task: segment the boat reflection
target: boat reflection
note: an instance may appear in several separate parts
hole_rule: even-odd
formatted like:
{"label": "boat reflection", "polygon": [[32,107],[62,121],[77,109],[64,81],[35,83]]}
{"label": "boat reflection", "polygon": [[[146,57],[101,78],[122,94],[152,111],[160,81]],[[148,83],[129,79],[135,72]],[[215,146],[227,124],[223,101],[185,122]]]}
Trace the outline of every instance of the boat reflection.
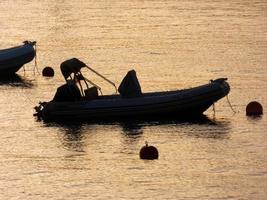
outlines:
{"label": "boat reflection", "polygon": [[230,125],[230,121],[225,120],[221,121],[219,120],[215,121],[204,115],[202,115],[196,118],[184,119],[175,119],[171,118],[167,119],[130,119],[117,121],[113,120],[108,121],[80,123],[76,122],[60,123],[56,123],[54,122],[52,126],[60,127],[61,133],[63,132],[63,135],[60,136],[62,141],[63,145],[69,149],[75,151],[83,151],[83,147],[84,137],[88,138],[89,137],[95,135],[95,129],[99,133],[106,131],[106,127],[110,126],[112,130],[113,129],[119,131],[120,129],[124,139],[127,140],[131,140],[131,141],[140,139],[144,133],[153,134],[156,132],[161,132],[159,133],[165,134],[165,132],[170,132],[180,137],[195,137],[199,138],[222,139],[229,139]]}
{"label": "boat reflection", "polygon": [[14,87],[22,87],[27,88],[31,88],[35,85],[31,82],[33,81],[28,80],[23,77],[20,77],[22,76],[15,74],[11,74],[13,75],[4,75],[0,76],[0,86],[2,85]]}
{"label": "boat reflection", "polygon": [[119,123],[122,128],[123,133],[126,137],[137,138],[144,132],[144,128],[148,130],[155,131],[158,129],[165,129],[160,132],[164,132],[164,130],[167,132],[171,131],[177,134],[182,134],[188,137],[214,138],[215,139],[225,139],[229,138],[230,126],[230,121],[223,120],[217,120],[211,119],[205,115],[201,115],[193,118],[175,118],[177,119],[170,118],[166,118],[158,120],[154,119],[148,120],[125,120]]}
{"label": "boat reflection", "polygon": [[[82,124],[73,124],[69,125],[66,125],[60,126],[60,130],[61,130],[58,135],[61,141],[63,146],[68,150],[78,152],[84,152],[83,147],[83,139],[84,135],[82,131],[81,130],[82,128]],[[54,126],[55,124],[51,125]],[[58,126],[59,124],[55,125]],[[63,135],[62,133],[63,131]]]}
{"label": "boat reflection", "polygon": [[132,121],[123,121],[125,122],[120,122],[119,125],[120,125],[122,129],[122,133],[127,137],[132,138],[136,138],[141,137],[139,136],[143,134],[143,123]]}

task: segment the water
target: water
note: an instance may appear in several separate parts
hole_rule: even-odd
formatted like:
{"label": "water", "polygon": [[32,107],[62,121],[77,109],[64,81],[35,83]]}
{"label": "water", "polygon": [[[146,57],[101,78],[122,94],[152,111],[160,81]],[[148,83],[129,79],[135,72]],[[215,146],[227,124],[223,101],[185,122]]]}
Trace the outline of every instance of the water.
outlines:
{"label": "water", "polygon": [[[26,65],[26,76],[21,69],[18,73],[21,79],[16,81],[1,81],[0,86],[0,183],[0,199],[267,199],[267,121],[266,114],[259,118],[249,118],[245,116],[245,107],[252,99],[260,102],[267,111],[267,34],[267,2],[263,0],[202,1],[127,1],[112,0],[104,1],[1,0],[0,4],[1,48],[5,48],[19,44],[25,40],[36,40],[38,55],[37,60],[40,72],[45,66],[52,66],[56,72],[55,78],[47,78],[33,74],[34,62]],[[206,83],[211,79],[222,77],[228,77],[231,88],[229,99],[237,113],[233,114],[225,97],[216,104],[216,114],[214,119],[212,108],[205,112],[208,120],[200,121],[178,121],[174,120],[145,122],[139,121],[66,125],[40,122],[33,117],[33,108],[40,101],[47,101],[52,98],[57,87],[64,82],[59,70],[60,62],[73,57],[79,58],[112,80],[118,85],[128,70],[135,69],[144,92],[167,90],[190,87]],[[158,160],[152,161],[139,160],[139,151],[146,141],[157,147],[160,153]],[[110,86],[88,72],[87,76],[101,85],[105,94],[114,92]]]}

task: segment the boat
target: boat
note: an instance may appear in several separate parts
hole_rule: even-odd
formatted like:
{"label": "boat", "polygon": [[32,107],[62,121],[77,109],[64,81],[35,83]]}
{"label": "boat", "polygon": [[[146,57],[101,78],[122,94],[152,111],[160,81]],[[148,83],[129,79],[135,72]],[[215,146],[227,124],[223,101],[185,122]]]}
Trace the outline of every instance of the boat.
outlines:
{"label": "boat", "polygon": [[[67,83],[59,87],[53,99],[48,102],[41,102],[35,108],[36,112],[34,115],[45,121],[77,121],[114,120],[133,118],[168,117],[172,116],[176,118],[191,117],[200,115],[217,101],[227,95],[231,89],[226,78],[221,78],[209,81],[209,83],[187,89],[157,92],[142,93],[135,71],[133,70],[128,73],[123,80],[118,90],[114,83],[78,59],[74,58],[66,61],[61,64],[61,71]],[[102,95],[100,87],[91,81],[84,77],[80,69],[86,67],[107,81],[115,87],[115,94],[109,95]],[[86,89],[83,91],[82,82],[86,83]],[[89,87],[89,83],[93,86]],[[98,90],[101,94],[98,94]]]}
{"label": "boat", "polygon": [[25,64],[33,60],[36,54],[36,52],[34,46],[36,44],[35,40],[34,42],[28,41],[24,41],[23,44],[15,47],[0,50],[0,75],[14,74]]}

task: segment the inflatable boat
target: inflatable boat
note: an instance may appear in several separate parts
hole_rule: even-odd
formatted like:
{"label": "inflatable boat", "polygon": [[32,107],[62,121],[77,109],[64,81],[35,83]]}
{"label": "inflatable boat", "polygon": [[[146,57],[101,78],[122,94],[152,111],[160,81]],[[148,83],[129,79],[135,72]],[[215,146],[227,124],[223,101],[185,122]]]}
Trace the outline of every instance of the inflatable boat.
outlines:
{"label": "inflatable boat", "polygon": [[6,49],[4,49],[0,50],[0,76],[3,75],[10,74],[14,74],[25,64],[31,61],[32,61],[36,54],[34,46],[37,43],[35,42],[25,41],[23,45],[18,46]]}
{"label": "inflatable boat", "polygon": [[[225,78],[220,78],[215,80],[211,80],[208,84],[205,84],[188,89],[158,92],[142,93],[141,89],[134,70],[129,72],[122,82],[118,90],[120,94],[106,95],[99,95],[97,91],[101,88],[88,80],[80,73],[80,68],[86,66],[85,64],[74,59],[66,61],[61,64],[61,71],[67,83],[58,88],[55,97],[49,102],[43,102],[38,106],[34,107],[36,111],[35,115],[40,118],[47,121],[78,120],[86,121],[95,120],[122,119],[134,117],[137,118],[164,117],[175,117],[180,118],[200,115],[213,104],[228,94],[231,89]],[[87,89],[82,91],[81,80],[87,83]],[[88,81],[93,84],[93,88],[88,86]],[[114,84],[102,75],[99,75],[108,80],[114,87]],[[74,74],[72,77],[70,74]],[[94,72],[99,73],[94,70]]]}

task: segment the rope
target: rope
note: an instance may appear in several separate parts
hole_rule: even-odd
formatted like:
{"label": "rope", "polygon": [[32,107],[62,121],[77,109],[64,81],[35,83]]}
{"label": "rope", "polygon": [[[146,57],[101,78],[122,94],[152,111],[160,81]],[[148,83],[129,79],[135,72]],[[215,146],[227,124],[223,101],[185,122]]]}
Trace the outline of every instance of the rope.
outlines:
{"label": "rope", "polygon": [[39,76],[40,74],[40,73],[38,69],[37,62],[37,43],[36,42],[32,44],[34,44],[35,54],[35,55],[34,59],[35,57],[34,61],[35,63],[34,68],[33,72],[34,70],[34,76],[35,74],[35,68]]}
{"label": "rope", "polygon": [[24,77],[26,74],[25,66],[23,64],[23,67]]}
{"label": "rope", "polygon": [[[40,73],[37,66],[37,45],[36,41],[30,42],[32,41],[26,41],[22,42],[25,44],[29,44],[32,45],[35,51],[34,60],[35,64],[34,65],[33,73],[35,76],[35,69],[37,72],[39,76],[40,74]],[[24,65],[22,66],[24,73],[24,77],[26,74],[26,69]]]}
{"label": "rope", "polygon": [[227,101],[229,105],[229,106],[233,112],[233,113],[237,113],[236,112],[233,108],[230,102],[228,95],[226,96],[227,100]]}
{"label": "rope", "polygon": [[27,96],[27,95],[22,88],[22,96],[23,94],[25,98],[26,96],[26,98],[31,105],[33,106],[37,105],[28,97],[30,96]]}
{"label": "rope", "polygon": [[20,91],[22,92],[16,94],[16,96],[20,96],[21,95],[25,97],[28,101],[28,102],[34,106],[35,104],[29,97],[25,91],[23,87],[18,86],[14,83],[9,83],[10,86],[15,87],[20,87]]}

